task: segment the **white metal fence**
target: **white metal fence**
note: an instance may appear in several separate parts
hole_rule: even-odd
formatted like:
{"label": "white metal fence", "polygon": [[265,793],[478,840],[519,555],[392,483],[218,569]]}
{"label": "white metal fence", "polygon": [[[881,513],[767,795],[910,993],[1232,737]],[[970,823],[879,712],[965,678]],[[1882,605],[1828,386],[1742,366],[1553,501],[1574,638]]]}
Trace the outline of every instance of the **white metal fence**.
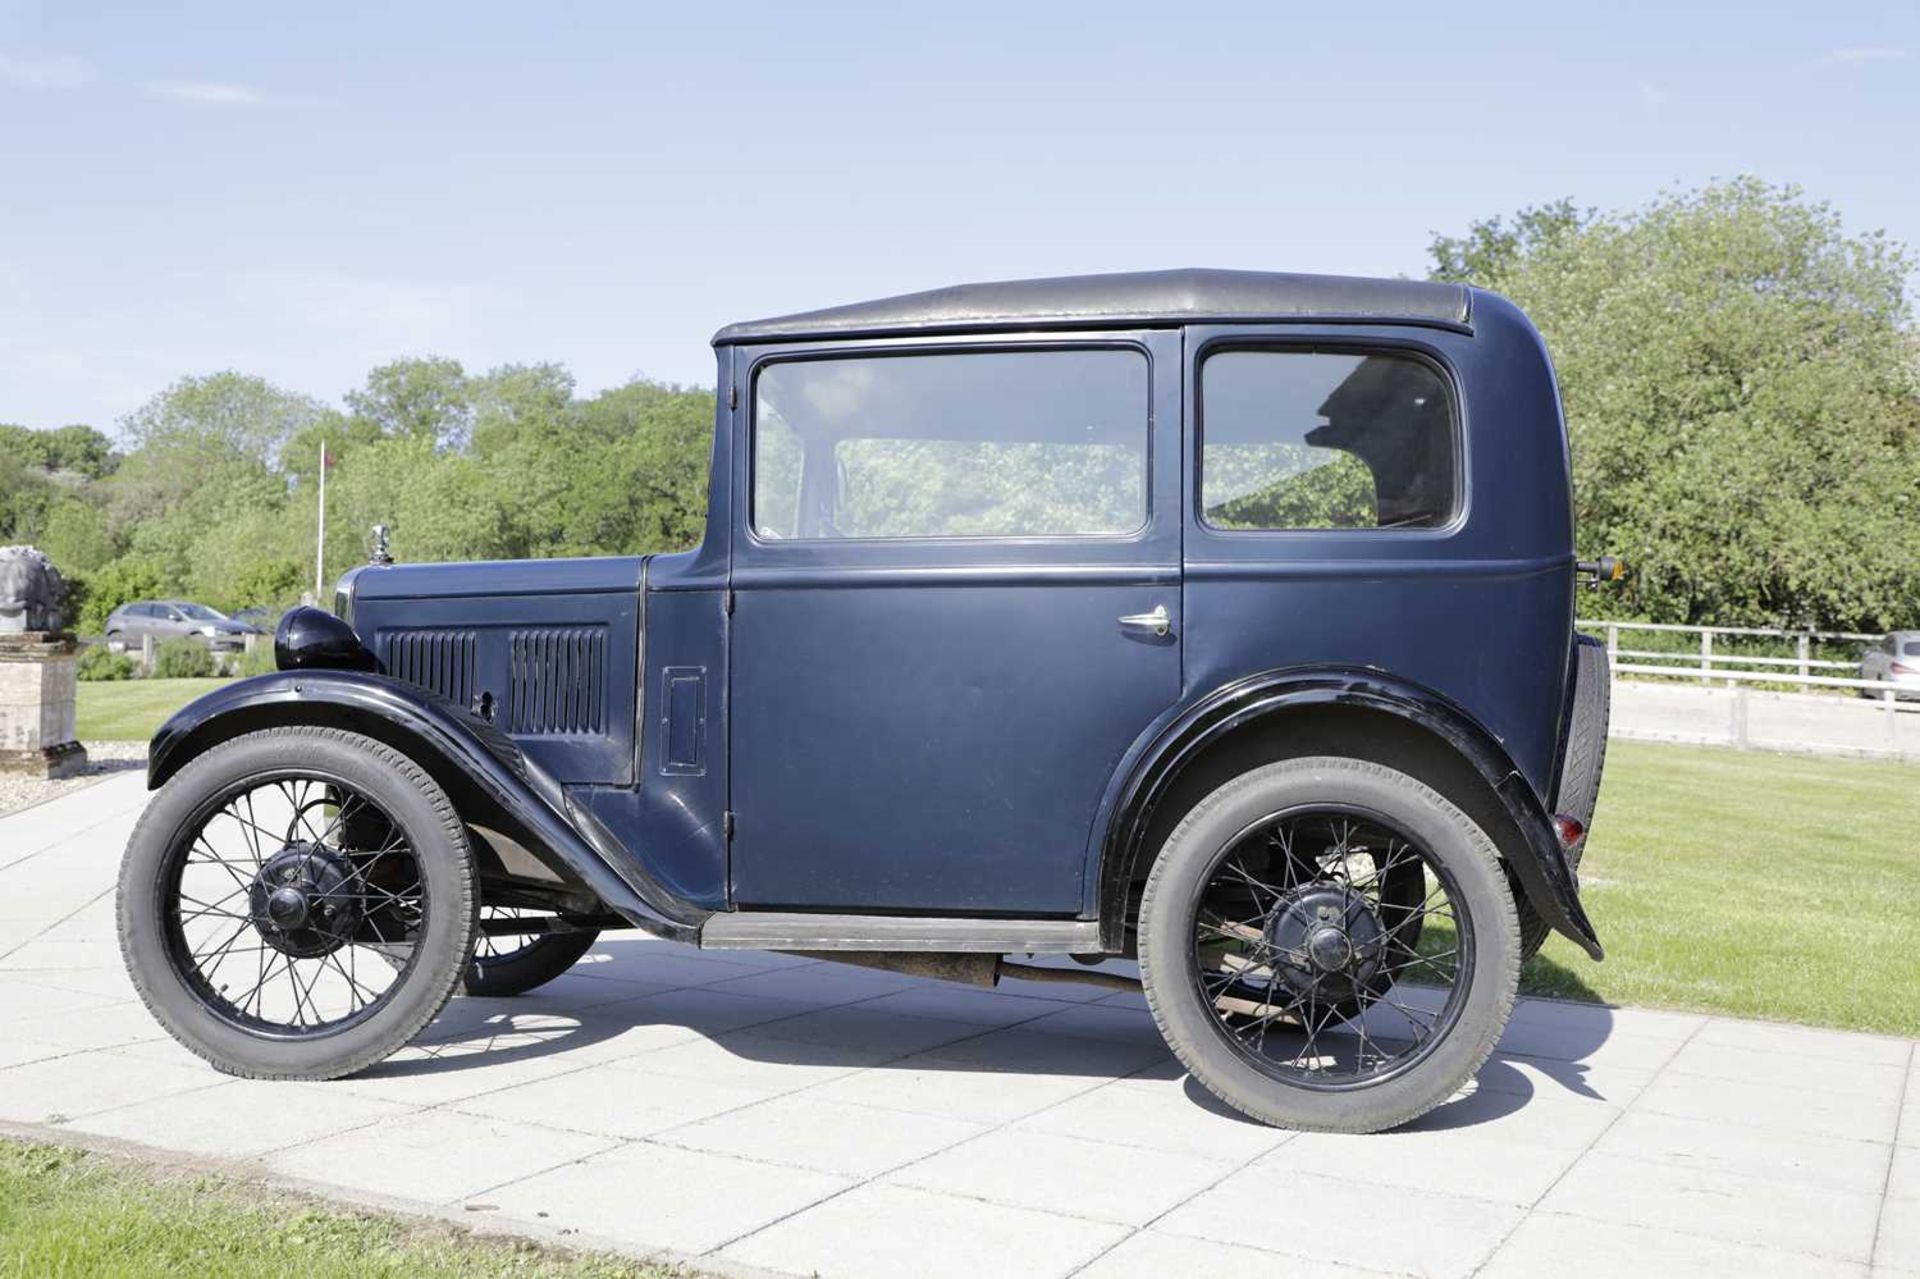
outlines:
{"label": "white metal fence", "polygon": [[[1692,680],[1705,685],[1733,688],[1753,684],[1853,692],[1878,698],[1893,708],[1899,686],[1888,680],[1865,680],[1858,677],[1860,659],[1838,660],[1814,656],[1815,645],[1877,644],[1883,636],[1851,633],[1698,626],[1602,620],[1582,620],[1575,623],[1581,630],[1604,637],[1614,676]],[[1697,652],[1633,647],[1635,633],[1697,636]],[[1793,656],[1738,653],[1723,641],[1764,640],[1795,649]],[[1844,671],[1854,674],[1821,673]]]}

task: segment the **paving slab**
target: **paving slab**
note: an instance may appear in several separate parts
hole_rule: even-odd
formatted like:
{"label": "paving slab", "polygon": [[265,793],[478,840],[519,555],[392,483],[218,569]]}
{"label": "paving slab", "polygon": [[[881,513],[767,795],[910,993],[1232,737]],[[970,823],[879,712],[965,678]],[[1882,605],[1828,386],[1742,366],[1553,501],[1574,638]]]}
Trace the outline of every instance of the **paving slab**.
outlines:
{"label": "paving slab", "polygon": [[1363,1142],[1338,1134],[1304,1133],[1253,1164],[1254,1169],[1274,1174],[1275,1185],[1291,1185],[1303,1180],[1331,1178],[1350,1183],[1418,1190],[1444,1189],[1448,1194],[1518,1206],[1532,1205],[1558,1181],[1581,1155],[1577,1150],[1509,1141],[1471,1129],[1463,1131],[1420,1132],[1383,1134],[1379,1140]]}
{"label": "paving slab", "polygon": [[264,1163],[272,1171],[313,1183],[338,1184],[360,1191],[436,1204],[452,1204],[507,1182],[523,1179],[613,1148],[618,1144],[610,1138],[445,1111],[430,1111],[311,1141],[269,1156]]}
{"label": "paving slab", "polygon": [[1293,1254],[1310,1260],[1409,1274],[1464,1277],[1492,1253],[1524,1216],[1523,1207],[1447,1194],[1321,1177],[1283,1178],[1266,1169],[1245,1169],[1162,1218],[1155,1227],[1163,1232]]}
{"label": "paving slab", "polygon": [[630,1144],[488,1191],[484,1199],[502,1212],[607,1239],[626,1241],[646,1249],[668,1249],[687,1254],[708,1253],[743,1235],[786,1218],[855,1184],[852,1179],[650,1143]]}
{"label": "paving slab", "polygon": [[1393,1272],[1368,1270],[1214,1241],[1169,1235],[1150,1229],[1136,1233],[1074,1274],[1076,1279],[1171,1279],[1175,1276],[1196,1275],[1219,1276],[1241,1275],[1269,1279],[1389,1279]]}
{"label": "paving slab", "polygon": [[331,1141],[367,1125],[395,1120],[413,1112],[407,1106],[351,1095],[336,1087],[237,1080],[181,1094],[122,1106],[74,1119],[70,1130],[112,1137],[146,1146],[216,1158],[246,1159],[314,1141]]}
{"label": "paving slab", "polygon": [[1139,1148],[1015,1128],[992,1133],[951,1147],[893,1173],[885,1180],[894,1184],[1074,1217],[1142,1226],[1228,1176],[1236,1165],[1221,1160]]}
{"label": "paving slab", "polygon": [[1695,1279],[1865,1279],[1869,1272],[1864,1264],[1647,1227],[1537,1210],[1522,1223],[1478,1274],[1479,1279],[1537,1279],[1544,1274],[1559,1279],[1646,1279],[1651,1276],[1689,1276]]}
{"label": "paving slab", "polygon": [[1808,1185],[1875,1195],[1886,1185],[1892,1148],[1885,1143],[1646,1112],[1632,1112],[1610,1127],[1593,1147],[1595,1152],[1696,1170],[1770,1178],[1794,1185]]}
{"label": "paving slab", "polygon": [[1765,1247],[1773,1250],[1861,1262],[1870,1260],[1881,1196],[1765,1177],[1593,1153],[1584,1157],[1539,1203],[1546,1210]]}
{"label": "paving slab", "polygon": [[909,1114],[879,1114],[869,1108],[804,1096],[780,1097],[732,1108],[658,1133],[655,1139],[661,1143],[867,1180],[953,1147],[989,1131],[985,1125],[936,1116]]}
{"label": "paving slab", "polygon": [[1896,1128],[1901,1104],[1898,1095],[1862,1096],[1850,1092],[1825,1090],[1818,1081],[1783,1071],[1784,1078],[1773,1082],[1740,1081],[1667,1073],[1650,1085],[1635,1103],[1636,1109],[1691,1118],[1862,1140],[1885,1140]]}
{"label": "paving slab", "polygon": [[606,935],[571,973],[528,998],[454,1000],[413,1046],[356,1078],[317,1085],[233,1081],[167,1038],[134,996],[113,935],[111,891],[121,846],[145,799],[134,774],[0,821],[0,1119],[23,1131],[219,1158],[306,1185],[514,1230],[797,1276],[1057,1276],[1483,1274],[1901,1275],[1920,1272],[1920,1064],[1911,1040],[1669,1012],[1522,999],[1497,1052],[1463,1093],[1398,1133],[1362,1138],[1284,1132],[1252,1123],[1204,1093],[1164,1048],[1138,995],[1027,980],[984,991],[786,955],[701,951],[627,934]]}
{"label": "paving slab", "polygon": [[1903,1205],[1890,1204],[1879,1222],[1873,1261],[1877,1273],[1891,1271],[1911,1274],[1920,1273],[1920,1208],[1909,1202]]}
{"label": "paving slab", "polygon": [[755,1233],[719,1252],[722,1258],[785,1273],[843,1276],[847,1279],[896,1279],[905,1274],[921,1279],[975,1279],[988,1275],[1018,1275],[1041,1279],[1069,1275],[1126,1235],[1125,1227],[891,1185],[867,1184]]}

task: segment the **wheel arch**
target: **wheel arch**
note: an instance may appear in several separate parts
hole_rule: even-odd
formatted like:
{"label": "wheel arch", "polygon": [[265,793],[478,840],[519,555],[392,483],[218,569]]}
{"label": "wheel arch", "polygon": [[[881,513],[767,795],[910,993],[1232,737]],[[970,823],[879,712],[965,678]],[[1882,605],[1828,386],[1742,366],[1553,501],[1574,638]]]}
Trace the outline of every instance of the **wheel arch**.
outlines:
{"label": "wheel arch", "polygon": [[704,914],[667,891],[568,800],[562,787],[522,754],[508,736],[427,690],[381,675],[345,670],[285,671],[236,682],[191,703],[163,724],[149,746],[148,787],[157,790],[197,756],[244,734],[281,727],[312,726],[349,730],[390,746],[416,762],[447,792],[463,821],[505,833],[559,873],[641,928],[680,939],[687,938]]}
{"label": "wheel arch", "polygon": [[1515,887],[1551,925],[1599,960],[1601,945],[1579,901],[1576,886],[1545,806],[1495,737],[1462,708],[1436,691],[1376,670],[1356,668],[1293,668],[1266,672],[1228,685],[1193,704],[1160,729],[1121,776],[1099,846],[1098,905],[1103,949],[1123,951],[1135,904],[1135,891],[1164,840],[1185,812],[1229,777],[1275,759],[1318,753],[1363,758],[1409,773],[1433,787],[1480,824],[1499,849]]}

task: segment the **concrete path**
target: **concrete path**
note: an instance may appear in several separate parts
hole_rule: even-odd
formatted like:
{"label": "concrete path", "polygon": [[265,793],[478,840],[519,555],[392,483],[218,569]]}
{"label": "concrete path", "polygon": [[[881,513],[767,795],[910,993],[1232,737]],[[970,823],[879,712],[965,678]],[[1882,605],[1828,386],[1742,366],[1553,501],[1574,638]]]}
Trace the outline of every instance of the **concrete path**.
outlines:
{"label": "concrete path", "polygon": [[1871,700],[1847,696],[1756,691],[1745,686],[1726,687],[1620,678],[1613,682],[1611,735],[1638,740],[1920,763],[1920,702]]}
{"label": "concrete path", "polygon": [[346,1197],[443,1215],[477,1226],[676,1257],[707,1270],[883,1277],[1263,1275],[1848,1275],[1920,1273],[1920,1066],[1911,1041],[1670,1013],[1527,1001],[1474,1089],[1403,1133],[1366,1138],[1295,1135],[1226,1114],[1180,1075],[1137,997],[1050,983],[982,992],[780,956],[712,955],[622,934],[544,992],[515,1000],[456,999],[418,1046],[362,1077],[318,1086],[231,1081],[172,1045],[132,996],[113,936],[111,883],[120,848],[145,798],[136,775],[0,820],[0,1120],[15,1131],[75,1134],[221,1160]]}

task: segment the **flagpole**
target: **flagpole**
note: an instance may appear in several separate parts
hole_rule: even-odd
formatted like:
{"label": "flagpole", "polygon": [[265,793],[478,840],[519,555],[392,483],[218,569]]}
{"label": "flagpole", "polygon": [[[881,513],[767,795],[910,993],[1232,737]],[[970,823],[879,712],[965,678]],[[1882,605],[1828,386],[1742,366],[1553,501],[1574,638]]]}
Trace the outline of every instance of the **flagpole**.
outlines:
{"label": "flagpole", "polygon": [[323,438],[320,445],[319,458],[318,500],[316,554],[316,572],[314,594],[315,605],[321,606],[325,604],[324,584],[325,525],[326,446]]}

